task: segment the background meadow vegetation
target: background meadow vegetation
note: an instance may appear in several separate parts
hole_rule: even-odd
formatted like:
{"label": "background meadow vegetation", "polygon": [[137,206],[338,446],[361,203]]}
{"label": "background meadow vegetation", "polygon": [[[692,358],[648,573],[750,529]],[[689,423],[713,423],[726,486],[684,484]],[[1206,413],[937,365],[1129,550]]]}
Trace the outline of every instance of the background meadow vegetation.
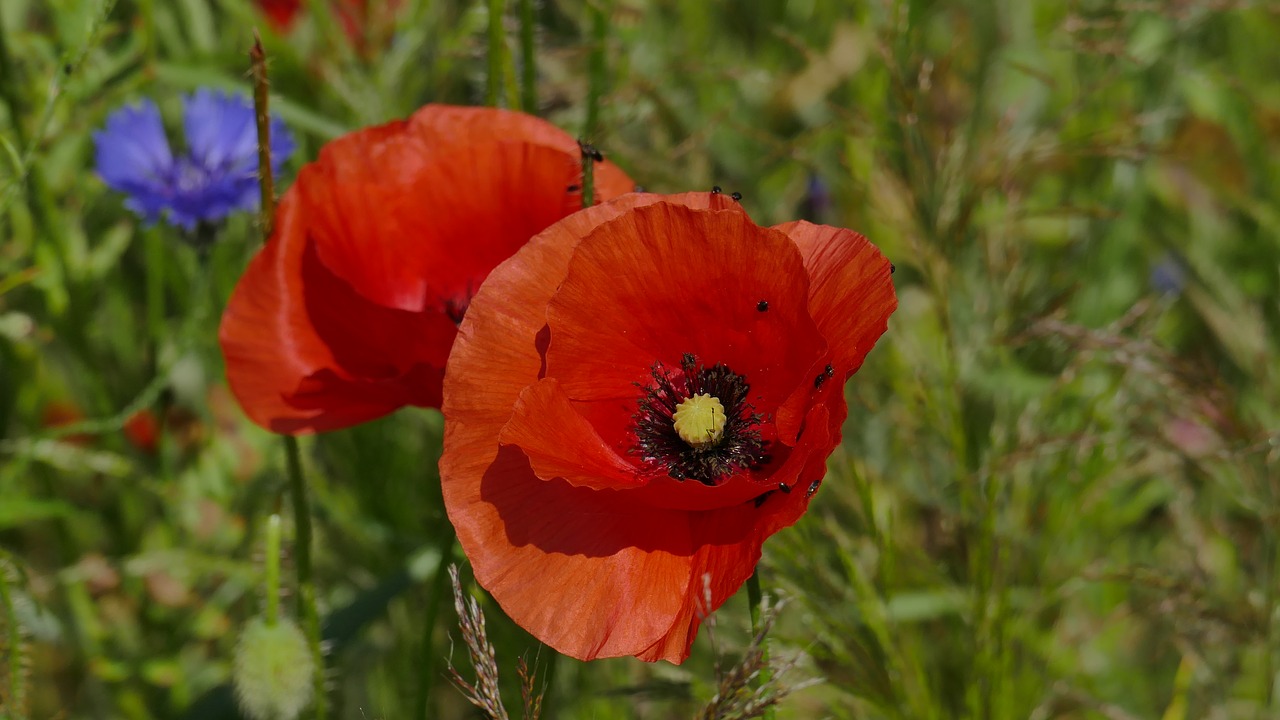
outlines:
{"label": "background meadow vegetation", "polygon": [[[581,134],[589,78],[604,82],[594,143],[652,192],[725,187],[764,225],[801,217],[862,230],[896,263],[900,310],[848,391],[852,410],[828,477],[806,517],[768,542],[761,570],[765,591],[788,599],[770,638],[773,656],[790,664],[779,718],[1278,718],[1280,540],[1280,13],[1274,3],[1224,0],[913,0],[730,2],[544,0],[535,4],[537,100],[520,96],[519,13],[515,1],[402,0],[350,44],[322,1],[285,37],[269,30],[249,0],[2,0],[0,22],[0,718],[230,718],[228,682],[236,631],[262,607],[262,530],[285,484],[283,445],[245,420],[226,390],[215,331],[223,303],[259,240],[252,216],[233,217],[212,245],[196,247],[170,226],[143,227],[94,174],[92,134],[118,106],[149,96],[176,125],[182,94],[204,86],[249,92],[247,55],[254,27],[262,27],[277,109],[300,143],[280,186],[330,137],[408,114],[425,102],[483,104],[489,96],[490,11],[503,11],[500,98]],[[331,718],[476,718],[445,674],[450,660],[470,676],[441,567],[454,551],[435,475],[443,421],[436,411],[406,410],[375,423],[302,441],[314,511],[316,584],[331,643]],[[682,667],[633,660],[557,661],[480,594],[511,707],[520,707],[516,660],[526,658],[550,682],[545,718],[692,718],[748,643],[746,593],[726,603]],[[141,409],[161,420],[152,436],[130,419]],[[589,61],[604,29],[603,67]],[[286,574],[294,555],[286,521]]]}

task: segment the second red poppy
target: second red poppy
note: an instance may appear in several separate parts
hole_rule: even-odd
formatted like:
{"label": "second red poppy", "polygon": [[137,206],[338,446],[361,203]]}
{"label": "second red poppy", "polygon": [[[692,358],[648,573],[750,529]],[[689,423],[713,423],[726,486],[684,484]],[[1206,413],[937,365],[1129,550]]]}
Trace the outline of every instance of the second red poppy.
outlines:
{"label": "second red poppy", "polygon": [[[274,234],[248,267],[228,302],[219,333],[231,389],[250,418],[269,430],[292,434],[332,430],[371,420],[406,405],[439,407],[445,360],[471,298],[491,271],[535,234],[581,207],[581,166],[577,141],[551,124],[529,115],[495,109],[428,105],[409,119],[354,132],[323,147],[318,160],[306,166],[280,202]],[[603,200],[632,190],[633,182],[613,164],[604,161],[596,169],[597,197]]]}

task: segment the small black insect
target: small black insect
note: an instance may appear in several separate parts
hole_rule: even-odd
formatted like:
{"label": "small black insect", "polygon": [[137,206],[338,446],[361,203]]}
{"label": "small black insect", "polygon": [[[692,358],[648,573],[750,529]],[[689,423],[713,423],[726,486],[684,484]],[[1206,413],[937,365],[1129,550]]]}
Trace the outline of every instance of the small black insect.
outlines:
{"label": "small black insect", "polygon": [[739,202],[742,200],[742,194],[739,192],[733,192],[730,196],[734,201]]}
{"label": "small black insect", "polygon": [[896,265],[895,265],[891,263],[890,266],[890,270],[891,274],[897,273],[896,272]]}
{"label": "small black insect", "polygon": [[769,304],[767,300],[760,300],[757,304],[757,310],[760,312],[766,312],[769,308]]}
{"label": "small black insect", "polygon": [[722,192],[722,188],[717,185],[712,187],[711,193],[714,194],[721,194]]}
{"label": "small black insect", "polygon": [[572,184],[567,187],[567,192],[574,193],[572,192],[577,192],[581,190],[581,186],[576,184]]}
{"label": "small black insect", "polygon": [[791,486],[790,486],[785,483],[780,482],[778,488],[779,491],[785,494],[789,494],[792,490]]}
{"label": "small black insect", "polygon": [[829,364],[825,367],[824,371],[815,377],[814,384],[815,389],[820,387],[825,381],[834,376],[834,370],[833,365]]}
{"label": "small black insect", "polygon": [[589,143],[579,140],[578,142],[581,154],[585,158],[590,158],[596,162],[601,162],[604,160],[604,156],[599,150]]}
{"label": "small black insect", "polygon": [[822,481],[819,479],[813,481],[809,486],[805,494],[805,499],[811,498],[815,494],[819,487]]}

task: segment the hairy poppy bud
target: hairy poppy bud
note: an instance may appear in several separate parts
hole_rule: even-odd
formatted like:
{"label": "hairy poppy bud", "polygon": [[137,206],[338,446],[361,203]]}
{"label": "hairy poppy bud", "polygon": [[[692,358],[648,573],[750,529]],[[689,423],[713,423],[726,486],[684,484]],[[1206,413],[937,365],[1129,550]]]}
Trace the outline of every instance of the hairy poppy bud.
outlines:
{"label": "hairy poppy bud", "polygon": [[256,617],[246,625],[237,644],[234,661],[233,682],[237,698],[244,714],[254,720],[294,720],[312,700],[313,659],[305,637],[297,625],[285,618],[269,626],[262,617]]}

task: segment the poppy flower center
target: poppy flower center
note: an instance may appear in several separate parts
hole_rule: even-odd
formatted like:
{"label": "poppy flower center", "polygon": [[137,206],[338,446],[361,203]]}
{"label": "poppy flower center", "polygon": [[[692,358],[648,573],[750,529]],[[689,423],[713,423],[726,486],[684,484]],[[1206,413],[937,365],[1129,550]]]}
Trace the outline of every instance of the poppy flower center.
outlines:
{"label": "poppy flower center", "polygon": [[770,460],[760,429],[763,417],[746,401],[750,388],[745,378],[721,363],[708,368],[700,365],[692,354],[685,354],[678,370],[656,362],[651,370],[652,380],[647,386],[641,385],[643,392],[633,419],[636,442],[631,452],[641,456],[642,462],[656,470],[666,471],[676,481],[692,479],[711,486],[736,473],[761,467]]}
{"label": "poppy flower center", "polygon": [[703,450],[713,446],[723,438],[726,421],[723,406],[719,399],[706,394],[696,394],[684,400],[678,405],[674,414],[673,427],[681,438],[692,447]]}

